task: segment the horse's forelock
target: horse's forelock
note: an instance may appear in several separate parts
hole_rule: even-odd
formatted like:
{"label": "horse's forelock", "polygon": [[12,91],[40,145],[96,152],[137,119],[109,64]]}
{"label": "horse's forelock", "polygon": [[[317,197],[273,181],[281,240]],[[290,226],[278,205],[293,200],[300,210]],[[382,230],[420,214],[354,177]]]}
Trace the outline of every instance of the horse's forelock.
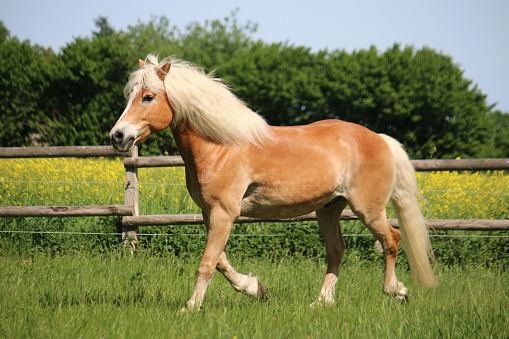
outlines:
{"label": "horse's forelock", "polygon": [[124,89],[124,95],[128,100],[131,95],[135,94],[143,88],[153,92],[160,92],[164,90],[164,86],[157,72],[161,70],[162,65],[171,61],[168,59],[164,60],[160,65],[155,55],[149,54],[146,59],[144,65],[137,70],[131,73],[129,80]]}

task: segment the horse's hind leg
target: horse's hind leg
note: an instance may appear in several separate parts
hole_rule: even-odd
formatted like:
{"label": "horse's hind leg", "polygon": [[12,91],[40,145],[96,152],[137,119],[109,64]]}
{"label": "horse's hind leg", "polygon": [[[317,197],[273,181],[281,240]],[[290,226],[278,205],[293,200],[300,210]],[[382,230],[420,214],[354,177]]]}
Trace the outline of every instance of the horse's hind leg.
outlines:
{"label": "horse's hind leg", "polygon": [[386,262],[383,292],[388,295],[393,296],[403,301],[408,301],[409,293],[407,288],[397,278],[395,271],[395,267],[398,251],[398,245],[401,237],[401,233],[390,225],[387,221],[384,213],[385,228],[389,230],[381,238],[385,240],[378,239],[382,246],[385,256]]}
{"label": "horse's hind leg", "polygon": [[258,297],[264,299],[266,298],[266,290],[263,284],[260,283],[257,277],[252,276],[251,274],[245,275],[237,272],[230,264],[228,260],[225,252],[223,251],[218,261],[217,268],[237,291],[245,293],[254,297]]}
{"label": "horse's hind leg", "polygon": [[348,201],[341,199],[316,211],[317,218],[320,230],[325,241],[327,257],[327,270],[320,293],[317,300],[311,304],[312,307],[323,304],[328,305],[333,304],[335,300],[336,285],[339,273],[339,267],[341,263],[343,254],[346,246],[341,233],[340,222],[341,211],[346,207]]}
{"label": "horse's hind leg", "polygon": [[374,235],[377,240],[381,243],[384,253],[386,261],[384,280],[383,291],[385,294],[396,297],[398,299],[406,301],[408,300],[408,289],[397,278],[395,271],[395,266],[398,253],[398,245],[401,237],[401,233],[390,225],[387,221],[385,208],[377,212],[367,212],[360,210],[351,204],[352,210],[368,228]]}

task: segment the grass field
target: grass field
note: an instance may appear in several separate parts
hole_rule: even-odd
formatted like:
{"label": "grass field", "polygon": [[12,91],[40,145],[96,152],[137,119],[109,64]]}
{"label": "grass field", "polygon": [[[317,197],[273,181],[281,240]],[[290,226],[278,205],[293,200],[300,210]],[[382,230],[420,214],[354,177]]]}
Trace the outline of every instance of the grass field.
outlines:
{"label": "grass field", "polygon": [[[441,284],[437,289],[428,290],[412,287],[410,304],[402,304],[381,294],[382,271],[379,265],[349,260],[350,264],[344,266],[339,280],[337,302],[334,306],[311,309],[309,305],[317,295],[325,269],[323,264],[314,260],[301,258],[285,258],[275,262],[257,258],[232,261],[239,271],[250,271],[259,276],[268,288],[269,301],[263,302],[235,292],[219,273],[213,278],[202,311],[184,314],[178,313],[192,291],[198,258],[157,257],[142,255],[132,258],[117,252],[107,256],[82,255],[49,257],[43,255],[30,258],[4,257],[0,258],[0,282],[2,286],[0,293],[0,337],[11,338],[294,338],[508,338],[509,331],[509,275],[506,271],[491,269],[438,268],[437,273]],[[410,280],[406,272],[400,272],[400,278],[406,282]]]}
{"label": "grass field", "polygon": [[[383,338],[388,337],[509,338],[509,241],[506,232],[435,232],[432,243],[439,262],[436,270],[440,283],[438,289],[426,290],[412,286],[403,253],[397,266],[398,277],[411,288],[410,304],[401,304],[381,294],[383,274],[382,258],[372,250],[372,237],[348,237],[346,256],[338,285],[337,302],[333,307],[312,309],[308,306],[318,294],[325,269],[323,261],[324,249],[315,223],[267,224],[235,225],[233,231],[241,236],[230,238],[228,248],[234,266],[241,272],[254,272],[269,289],[269,301],[261,302],[235,292],[219,274],[214,278],[209,288],[202,311],[189,314],[178,313],[192,292],[200,253],[204,245],[203,227],[180,227],[142,228],[142,232],[164,233],[161,237],[141,236],[138,253],[133,259],[118,243],[118,237],[110,234],[78,235],[31,233],[0,233],[0,338],[252,338]],[[77,205],[122,203],[125,183],[122,161],[105,159],[2,159],[0,163],[0,205]],[[419,186],[424,199],[422,205],[427,218],[509,219],[509,173],[498,171],[477,173],[461,172],[417,173]],[[199,213],[197,208],[185,192],[183,168],[158,168],[139,170],[141,214],[180,213]],[[120,218],[16,218],[0,219],[0,231],[61,231],[111,233],[116,231]],[[367,233],[357,222],[344,223],[345,233]],[[275,236],[261,237],[266,232]]]}

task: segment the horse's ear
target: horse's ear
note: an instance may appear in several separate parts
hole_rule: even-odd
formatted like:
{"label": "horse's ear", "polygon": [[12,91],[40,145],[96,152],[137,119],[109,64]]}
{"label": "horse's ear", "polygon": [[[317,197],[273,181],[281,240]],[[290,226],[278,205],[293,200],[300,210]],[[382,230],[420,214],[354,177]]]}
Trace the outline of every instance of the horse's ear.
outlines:
{"label": "horse's ear", "polygon": [[165,71],[163,72],[168,73],[170,71],[171,65],[171,61],[169,61],[166,63],[161,67],[162,71]]}
{"label": "horse's ear", "polygon": [[161,80],[162,81],[164,81],[165,78],[169,72],[171,67],[171,62],[169,61],[164,64],[163,64],[161,68],[157,69],[157,74]]}
{"label": "horse's ear", "polygon": [[139,68],[141,68],[145,66],[145,62],[143,60],[139,59],[138,64]]}

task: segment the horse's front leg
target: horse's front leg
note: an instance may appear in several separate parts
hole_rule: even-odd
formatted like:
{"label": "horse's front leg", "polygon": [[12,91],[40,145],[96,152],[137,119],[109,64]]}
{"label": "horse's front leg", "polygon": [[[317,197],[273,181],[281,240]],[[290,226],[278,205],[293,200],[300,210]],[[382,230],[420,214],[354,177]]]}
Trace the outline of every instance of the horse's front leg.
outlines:
{"label": "horse's front leg", "polygon": [[247,275],[242,274],[237,272],[230,264],[228,260],[225,252],[223,252],[220,257],[218,262],[217,269],[221,272],[234,288],[236,291],[245,293],[251,296],[263,299],[266,299],[266,289],[264,285],[259,281],[257,277],[251,275],[251,273]]}
{"label": "horse's front leg", "polygon": [[210,214],[203,212],[204,221],[208,231],[208,236],[205,249],[199,265],[197,276],[197,280],[193,294],[182,311],[200,309],[210,280],[214,273],[220,257],[223,252],[231,230],[233,223],[237,216],[226,212],[226,211],[218,207],[211,210]]}

